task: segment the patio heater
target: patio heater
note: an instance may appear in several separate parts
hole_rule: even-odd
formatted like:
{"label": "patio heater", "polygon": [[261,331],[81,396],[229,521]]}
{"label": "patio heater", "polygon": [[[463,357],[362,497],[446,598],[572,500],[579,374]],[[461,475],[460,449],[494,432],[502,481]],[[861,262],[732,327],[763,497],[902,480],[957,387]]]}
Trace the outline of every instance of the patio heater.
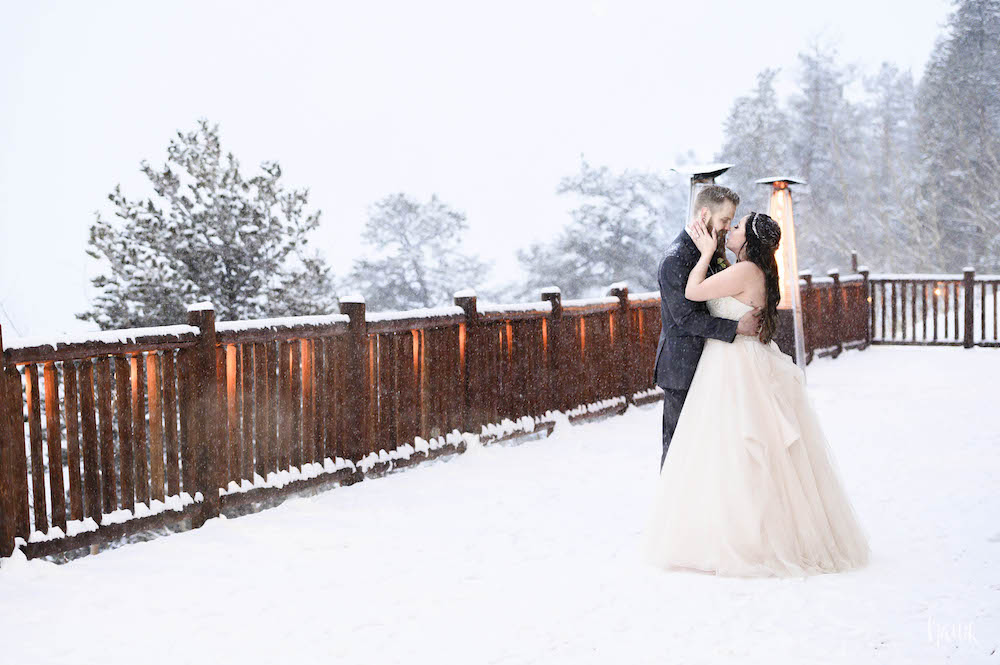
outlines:
{"label": "patio heater", "polygon": [[791,185],[806,185],[804,181],[787,177],[771,177],[757,180],[756,183],[771,186],[769,214],[781,227],[781,240],[775,256],[779,274],[780,299],[778,306],[778,329],[775,336],[775,341],[782,351],[792,356],[799,367],[804,370],[806,363],[804,345],[804,337],[801,296],[799,286],[799,276],[794,225],[792,209]]}
{"label": "patio heater", "polygon": [[695,198],[700,190],[715,183],[715,178],[721,175],[731,168],[734,164],[722,163],[707,164],[673,168],[672,171],[690,177],[690,185],[687,216],[684,221],[685,226],[692,217]]}

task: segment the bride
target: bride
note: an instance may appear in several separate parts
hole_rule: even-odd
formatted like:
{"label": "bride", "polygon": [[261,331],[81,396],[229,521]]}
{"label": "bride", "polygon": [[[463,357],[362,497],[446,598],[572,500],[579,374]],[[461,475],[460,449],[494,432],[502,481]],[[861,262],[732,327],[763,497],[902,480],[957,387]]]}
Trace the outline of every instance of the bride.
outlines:
{"label": "bride", "polygon": [[725,246],[737,255],[738,263],[706,279],[708,265],[717,247],[717,234],[697,218],[687,229],[702,255],[688,277],[685,298],[705,302],[713,316],[737,320],[753,307],[764,306],[759,337],[738,336],[733,343],[707,339],[659,478],[651,519],[644,534],[645,555],[651,563],[666,568],[684,568],[735,576],[795,576],[848,570],[866,565],[870,554],[869,543],[841,486],[832,456],[807,392],[802,371],[771,341],[776,329],[779,292],[775,253],[780,240],[780,226],[766,214],[750,213],[734,225]]}

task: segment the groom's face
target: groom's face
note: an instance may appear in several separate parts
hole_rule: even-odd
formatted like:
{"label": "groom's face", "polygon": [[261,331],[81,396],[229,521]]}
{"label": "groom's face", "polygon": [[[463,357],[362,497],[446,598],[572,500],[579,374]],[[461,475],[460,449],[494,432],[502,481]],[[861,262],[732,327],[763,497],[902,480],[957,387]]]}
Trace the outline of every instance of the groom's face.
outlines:
{"label": "groom's face", "polygon": [[713,211],[709,206],[702,209],[701,213],[709,230],[715,229],[718,234],[719,248],[725,247],[727,233],[730,229],[731,223],[735,217],[736,207],[732,202],[726,200],[718,206],[718,209]]}

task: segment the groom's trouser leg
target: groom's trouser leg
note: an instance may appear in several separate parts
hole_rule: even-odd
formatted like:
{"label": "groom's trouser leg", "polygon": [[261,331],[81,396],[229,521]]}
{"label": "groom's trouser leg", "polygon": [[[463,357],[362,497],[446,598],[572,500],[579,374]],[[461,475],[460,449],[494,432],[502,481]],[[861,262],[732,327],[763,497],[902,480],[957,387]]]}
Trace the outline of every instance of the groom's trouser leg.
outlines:
{"label": "groom's trouser leg", "polygon": [[688,391],[685,389],[664,389],[663,412],[663,432],[661,466],[661,470],[665,460],[666,454],[675,430]]}

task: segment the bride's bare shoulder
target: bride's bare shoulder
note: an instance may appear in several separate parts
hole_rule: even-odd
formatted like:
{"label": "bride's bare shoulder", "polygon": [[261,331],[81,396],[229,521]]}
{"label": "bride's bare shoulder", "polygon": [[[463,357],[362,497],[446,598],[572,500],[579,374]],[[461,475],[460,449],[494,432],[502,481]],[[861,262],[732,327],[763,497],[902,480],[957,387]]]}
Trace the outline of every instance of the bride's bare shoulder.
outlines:
{"label": "bride's bare shoulder", "polygon": [[736,274],[746,279],[753,279],[758,277],[763,280],[764,275],[763,271],[754,263],[752,261],[744,260],[733,264],[726,270],[732,270]]}
{"label": "bride's bare shoulder", "polygon": [[762,287],[765,283],[765,276],[763,270],[753,262],[748,260],[744,260],[731,265],[727,270],[733,270],[740,280],[745,284],[747,288],[756,287]]}

